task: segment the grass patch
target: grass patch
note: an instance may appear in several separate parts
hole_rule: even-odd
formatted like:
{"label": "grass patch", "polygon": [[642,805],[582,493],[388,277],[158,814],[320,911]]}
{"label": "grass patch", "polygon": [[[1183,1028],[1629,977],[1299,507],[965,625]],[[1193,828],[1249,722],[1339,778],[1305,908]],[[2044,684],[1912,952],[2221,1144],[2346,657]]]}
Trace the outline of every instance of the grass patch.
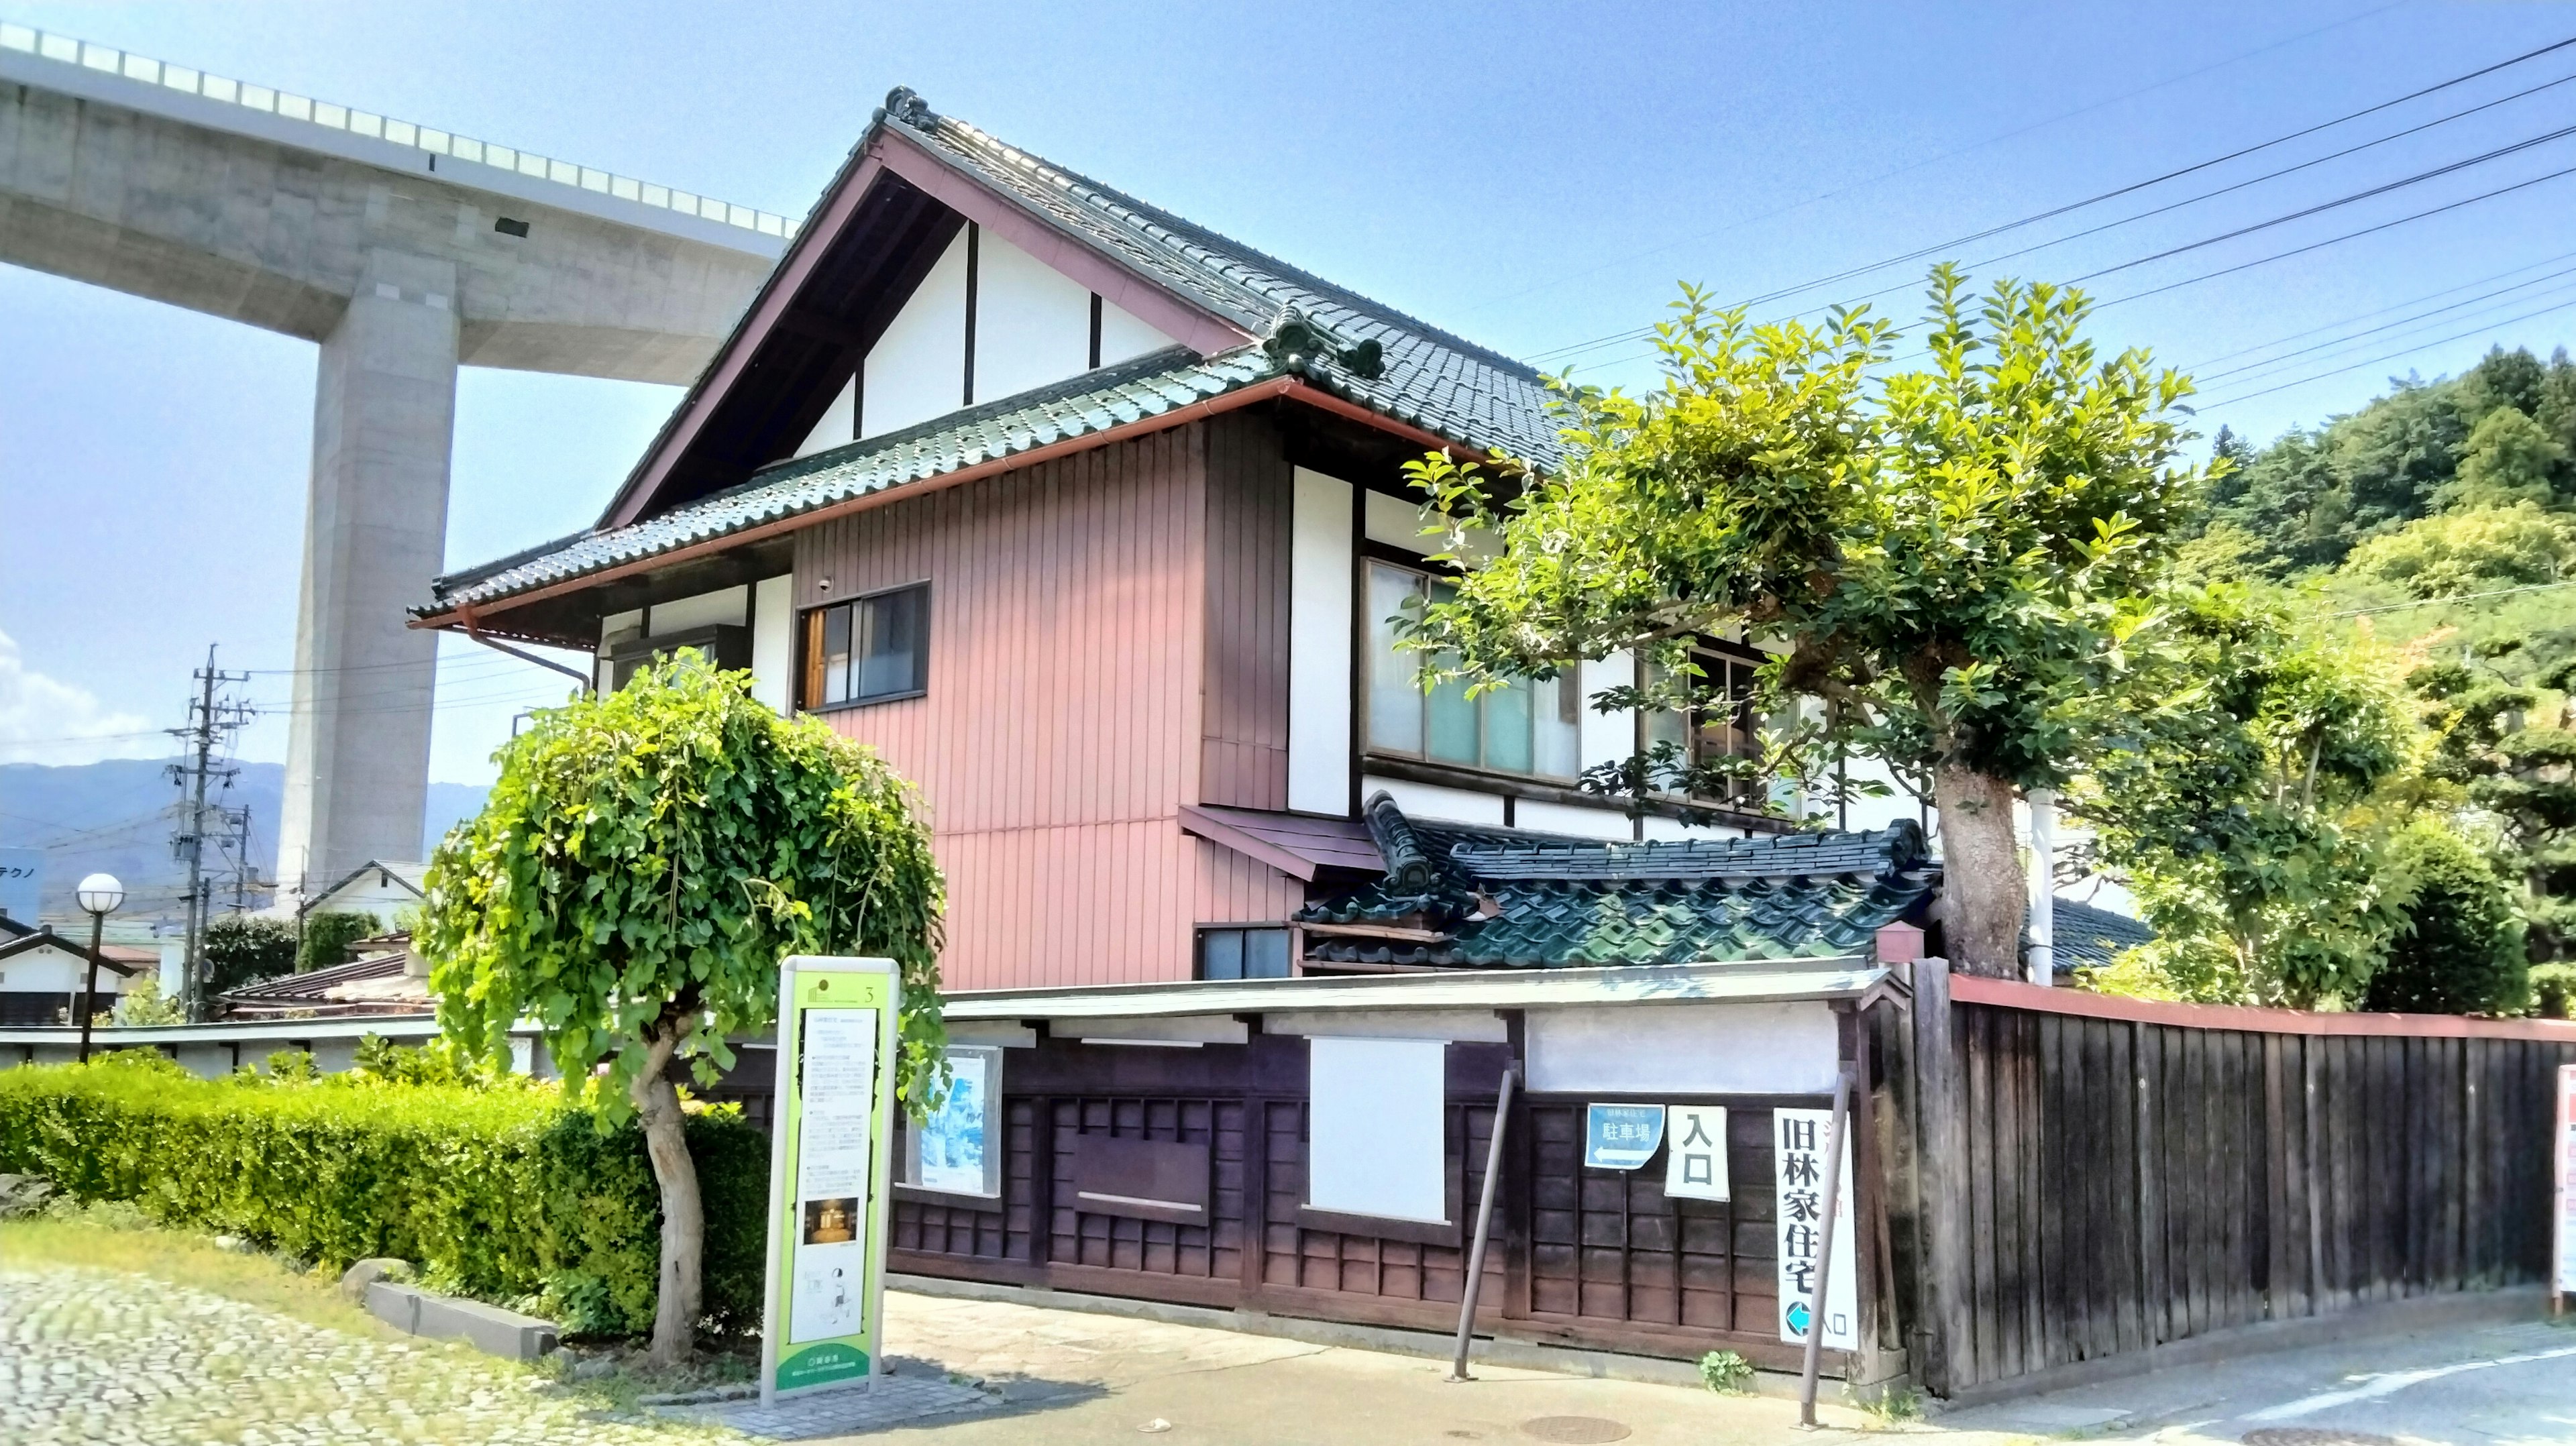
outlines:
{"label": "grass patch", "polygon": [[207,1236],[159,1228],[132,1204],[104,1203],[87,1207],[59,1206],[43,1214],[0,1222],[0,1265],[29,1269],[77,1267],[142,1276],[215,1294],[331,1329],[388,1339],[406,1338],[338,1296],[336,1276],[302,1270],[274,1256],[223,1250]]}

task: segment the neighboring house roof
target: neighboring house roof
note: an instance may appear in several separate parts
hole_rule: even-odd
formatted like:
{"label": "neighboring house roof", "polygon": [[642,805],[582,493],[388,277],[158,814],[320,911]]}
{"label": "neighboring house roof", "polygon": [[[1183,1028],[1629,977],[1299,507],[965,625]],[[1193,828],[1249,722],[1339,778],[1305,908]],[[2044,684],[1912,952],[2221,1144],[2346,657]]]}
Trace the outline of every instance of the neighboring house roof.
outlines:
{"label": "neighboring house roof", "polygon": [[2123,951],[2154,940],[2155,930],[2140,920],[2060,896],[2053,901],[2052,936],[2056,972],[2108,966]]}
{"label": "neighboring house roof", "polygon": [[1320,877],[1351,879],[1383,872],[1380,854],[1366,827],[1359,820],[1200,804],[1181,806],[1180,825],[1186,831],[1268,865],[1310,884]]}
{"label": "neighboring house roof", "polygon": [[[831,211],[836,194],[865,172],[857,159],[892,135],[1071,242],[1258,340],[1203,356],[1179,346],[808,457],[769,464],[738,485],[656,513],[621,492],[629,525],[608,523],[436,581],[424,617],[493,605],[524,593],[774,524],[867,494],[918,483],[1159,417],[1265,384],[1308,387],[1437,438],[1551,467],[1560,459],[1557,418],[1537,370],[1423,323],[932,111],[907,89],[893,92],[813,216]],[[679,445],[674,430],[738,352],[763,305],[757,301],[675,412],[654,449]]]}
{"label": "neighboring house roof", "polygon": [[380,875],[378,887],[399,887],[417,898],[425,899],[424,881],[426,874],[426,864],[409,861],[390,862],[371,859],[314,894],[306,906],[306,913],[321,908],[331,896],[365,880],[369,874]]}
{"label": "neighboring house roof", "polygon": [[407,951],[398,949],[299,974],[283,975],[244,984],[220,996],[228,1014],[238,1017],[258,1017],[297,1013],[320,1015],[372,1013],[419,1013],[435,1008],[425,979],[409,972]]}
{"label": "neighboring house roof", "polygon": [[[78,960],[93,957],[88,947],[56,933],[50,927],[40,927],[24,932],[0,945],[0,960],[56,948]],[[117,957],[120,951],[104,947],[94,956],[99,966],[129,978],[145,972],[146,965]]]}
{"label": "neighboring house roof", "polygon": [[1294,917],[1305,928],[1309,961],[1411,965],[1542,967],[1835,957],[1868,952],[1879,929],[1916,913],[1938,888],[1941,870],[1912,821],[1871,833],[1801,833],[1748,839],[1611,842],[1412,819],[1384,792],[1370,798],[1364,814],[1385,866],[1384,878],[1310,903]]}

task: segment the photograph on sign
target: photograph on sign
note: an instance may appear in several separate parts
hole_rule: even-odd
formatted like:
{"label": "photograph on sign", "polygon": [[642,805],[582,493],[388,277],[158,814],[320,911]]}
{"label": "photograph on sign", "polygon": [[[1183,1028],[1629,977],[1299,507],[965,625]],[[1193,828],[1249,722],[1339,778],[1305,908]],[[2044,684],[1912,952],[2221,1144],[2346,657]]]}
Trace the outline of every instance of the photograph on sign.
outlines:
{"label": "photograph on sign", "polygon": [[[1778,1109],[1773,1111],[1776,1195],[1777,1272],[1781,1339],[1803,1343],[1817,1308],[1816,1279],[1822,1260],[1825,1168],[1832,1111],[1825,1109]],[[1853,1152],[1846,1140],[1837,1190],[1831,1264],[1826,1283],[1822,1345],[1847,1350],[1857,1349],[1857,1266],[1854,1241],[1851,1181]]]}
{"label": "photograph on sign", "polygon": [[1662,1105],[1596,1104],[1587,1106],[1584,1166],[1588,1168],[1629,1171],[1640,1168],[1653,1159],[1663,1140],[1666,1110]]}
{"label": "photograph on sign", "polygon": [[905,1184],[943,1192],[990,1197],[999,1197],[1001,1152],[999,1147],[1002,1049],[988,1046],[958,1046],[946,1051],[951,1078],[946,1095],[928,1119],[910,1131]]}
{"label": "photograph on sign", "polygon": [[1667,1197],[1722,1201],[1730,1200],[1726,1149],[1727,1111],[1723,1106],[1673,1105],[1666,1107],[1666,1138],[1670,1144],[1664,1189]]}

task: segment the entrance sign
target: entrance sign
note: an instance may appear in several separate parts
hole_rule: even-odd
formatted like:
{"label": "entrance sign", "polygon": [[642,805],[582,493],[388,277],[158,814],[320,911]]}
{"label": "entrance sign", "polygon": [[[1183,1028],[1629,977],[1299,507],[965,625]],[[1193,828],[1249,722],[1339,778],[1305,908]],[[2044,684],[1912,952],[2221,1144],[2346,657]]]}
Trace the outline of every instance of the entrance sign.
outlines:
{"label": "entrance sign", "polygon": [[1614,1104],[1588,1105],[1584,1163],[1587,1168],[1623,1170],[1635,1170],[1649,1163],[1661,1145],[1665,1127],[1665,1107],[1652,1105]]}
{"label": "entrance sign", "polygon": [[1664,1193],[1669,1198],[1687,1198],[1726,1202],[1730,1198],[1726,1151],[1727,1111],[1723,1106],[1668,1105],[1666,1133],[1670,1142]]}
{"label": "entrance sign", "polygon": [[[1778,1289],[1781,1339],[1804,1343],[1817,1303],[1814,1298],[1815,1276],[1822,1244],[1821,1228],[1824,1211],[1824,1163],[1832,1113],[1829,1109],[1774,1109]],[[1856,1267],[1851,1186],[1852,1150],[1844,1149],[1834,1224],[1833,1262],[1820,1344],[1842,1350],[1856,1350]]]}
{"label": "entrance sign", "polygon": [[900,986],[891,960],[795,956],[782,964],[761,1387],[765,1402],[826,1387],[869,1387],[878,1373],[880,1324],[897,1066],[896,1033]]}
{"label": "entrance sign", "polygon": [[2556,1200],[2554,1240],[2553,1305],[2557,1295],[2576,1293],[2576,1064],[2562,1065],[2558,1072],[2557,1104],[2552,1144],[2555,1169]]}

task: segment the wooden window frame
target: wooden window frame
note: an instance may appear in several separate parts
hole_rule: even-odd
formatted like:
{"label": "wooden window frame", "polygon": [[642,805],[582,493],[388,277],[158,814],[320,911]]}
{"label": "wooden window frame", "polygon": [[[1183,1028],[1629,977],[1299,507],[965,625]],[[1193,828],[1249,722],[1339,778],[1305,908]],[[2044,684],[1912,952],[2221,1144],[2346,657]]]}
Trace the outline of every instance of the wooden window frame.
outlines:
{"label": "wooden window frame", "polygon": [[[1520,679],[1532,688],[1532,770],[1526,772],[1432,758],[1427,750],[1429,694],[1424,695],[1425,747],[1411,752],[1380,744],[1373,736],[1371,719],[1374,634],[1378,619],[1370,615],[1371,571],[1377,566],[1408,573],[1429,583],[1458,577],[1456,570],[1426,560],[1409,558],[1381,544],[1371,544],[1359,557],[1354,657],[1357,661],[1354,706],[1360,760],[1380,759],[1453,772],[1461,777],[1576,789],[1581,779],[1581,711],[1579,670],[1564,670],[1553,680]],[[1549,706],[1562,713],[1564,688],[1572,687],[1578,695],[1575,720],[1576,771],[1568,776],[1535,770],[1542,683],[1554,684],[1558,695]],[[1484,745],[1484,698],[1477,701],[1480,755]]]}

